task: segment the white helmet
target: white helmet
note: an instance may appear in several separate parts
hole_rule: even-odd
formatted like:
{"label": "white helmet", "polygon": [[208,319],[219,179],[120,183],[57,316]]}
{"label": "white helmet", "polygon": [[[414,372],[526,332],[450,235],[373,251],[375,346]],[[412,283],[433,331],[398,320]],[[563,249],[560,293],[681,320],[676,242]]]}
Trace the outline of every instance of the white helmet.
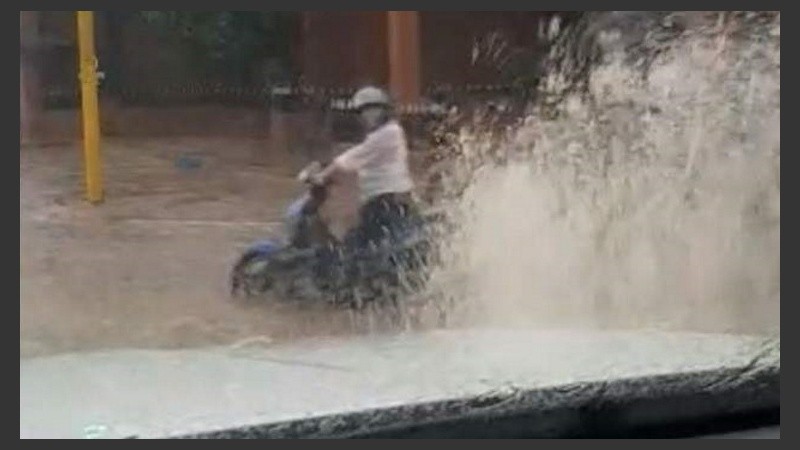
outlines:
{"label": "white helmet", "polygon": [[352,99],[352,107],[357,110],[358,110],[366,106],[374,105],[378,105],[387,107],[391,107],[391,100],[389,96],[386,92],[379,88],[371,86],[367,86],[358,90],[354,95]]}

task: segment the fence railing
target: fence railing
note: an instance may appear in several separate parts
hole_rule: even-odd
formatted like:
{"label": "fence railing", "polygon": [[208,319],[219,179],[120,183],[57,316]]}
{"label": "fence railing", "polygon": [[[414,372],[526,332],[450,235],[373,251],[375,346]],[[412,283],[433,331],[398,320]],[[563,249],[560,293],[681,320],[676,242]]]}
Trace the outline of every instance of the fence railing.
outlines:
{"label": "fence railing", "polygon": [[[177,106],[211,104],[230,106],[273,107],[286,109],[311,107],[342,111],[352,110],[350,99],[356,88],[313,86],[232,86],[214,82],[188,82],[177,84],[169,84],[153,87],[128,87],[116,88],[101,84],[100,97],[115,99],[124,105],[135,106]],[[459,86],[436,84],[425,89],[422,101],[415,104],[398,105],[398,113],[406,115],[433,115],[445,113],[448,105],[459,105],[472,98],[513,97],[518,98],[530,96],[535,92],[531,89],[504,85],[484,85],[470,84]],[[44,90],[44,105],[46,109],[75,108],[81,103],[77,83],[73,86],[51,86]]]}

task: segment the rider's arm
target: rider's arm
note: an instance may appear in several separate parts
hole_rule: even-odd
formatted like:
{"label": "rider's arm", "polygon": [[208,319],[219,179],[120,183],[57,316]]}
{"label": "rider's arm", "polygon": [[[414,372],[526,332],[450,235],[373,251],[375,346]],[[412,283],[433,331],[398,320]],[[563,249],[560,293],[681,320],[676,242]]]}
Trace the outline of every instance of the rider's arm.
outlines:
{"label": "rider's arm", "polygon": [[[354,166],[352,161],[348,159],[340,159],[343,154],[338,157],[330,164],[321,171],[317,173],[314,178],[316,184],[326,184],[337,170],[357,170],[360,166]],[[349,152],[357,149],[361,146],[356,146],[347,151]],[[352,159],[358,161],[355,157]]]}
{"label": "rider's arm", "polygon": [[395,153],[400,148],[405,147],[405,138],[401,128],[394,124],[389,124],[368,135],[362,143],[347,150],[341,154],[320,174],[323,180],[326,180],[335,170],[340,169],[348,171],[358,171],[366,165],[378,159],[387,158],[385,159],[390,160],[396,156]]}
{"label": "rider's arm", "polygon": [[323,182],[327,181],[332,174],[337,170],[357,171],[376,157],[380,155],[381,148],[386,148],[387,138],[392,138],[383,130],[369,134],[362,143],[350,148],[335,158],[331,164],[318,174],[319,179]]}
{"label": "rider's arm", "polygon": [[380,148],[379,142],[380,136],[376,133],[371,133],[362,143],[351,148],[342,153],[334,160],[334,164],[343,169],[348,170],[357,170],[361,168],[377,156]]}

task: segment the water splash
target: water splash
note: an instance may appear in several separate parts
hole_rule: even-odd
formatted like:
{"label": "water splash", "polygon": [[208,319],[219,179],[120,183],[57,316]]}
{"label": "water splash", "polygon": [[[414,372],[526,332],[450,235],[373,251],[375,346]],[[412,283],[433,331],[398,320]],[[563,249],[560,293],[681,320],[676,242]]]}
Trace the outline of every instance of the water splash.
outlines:
{"label": "water splash", "polygon": [[459,187],[455,210],[462,231],[447,246],[448,260],[438,275],[439,284],[454,292],[453,274],[458,274],[459,301],[471,323],[527,323],[542,326],[660,327],[711,330],[779,332],[780,256],[780,14],[742,31],[749,16],[724,22],[706,21],[684,29],[667,41],[650,43],[648,65],[631,56],[630,45],[617,33],[602,33],[603,56],[588,72],[585,92],[564,93],[562,73],[552,73],[543,81],[544,92],[561,92],[561,97],[548,112],[540,104],[529,117],[500,139],[463,129],[459,137],[462,150],[450,188]]}

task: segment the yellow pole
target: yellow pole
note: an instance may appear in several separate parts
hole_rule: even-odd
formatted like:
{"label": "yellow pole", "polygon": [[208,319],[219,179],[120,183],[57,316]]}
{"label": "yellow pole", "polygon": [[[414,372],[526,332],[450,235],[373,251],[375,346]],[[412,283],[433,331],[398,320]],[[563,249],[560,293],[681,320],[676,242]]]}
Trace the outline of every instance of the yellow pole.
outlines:
{"label": "yellow pole", "polygon": [[98,87],[97,60],[95,53],[94,32],[94,16],[92,11],[77,11],[77,19],[80,69],[79,76],[81,86],[84,162],[86,190],[87,199],[92,203],[102,202],[104,194],[103,189],[102,170],[99,145],[100,135],[98,97],[97,89]]}

